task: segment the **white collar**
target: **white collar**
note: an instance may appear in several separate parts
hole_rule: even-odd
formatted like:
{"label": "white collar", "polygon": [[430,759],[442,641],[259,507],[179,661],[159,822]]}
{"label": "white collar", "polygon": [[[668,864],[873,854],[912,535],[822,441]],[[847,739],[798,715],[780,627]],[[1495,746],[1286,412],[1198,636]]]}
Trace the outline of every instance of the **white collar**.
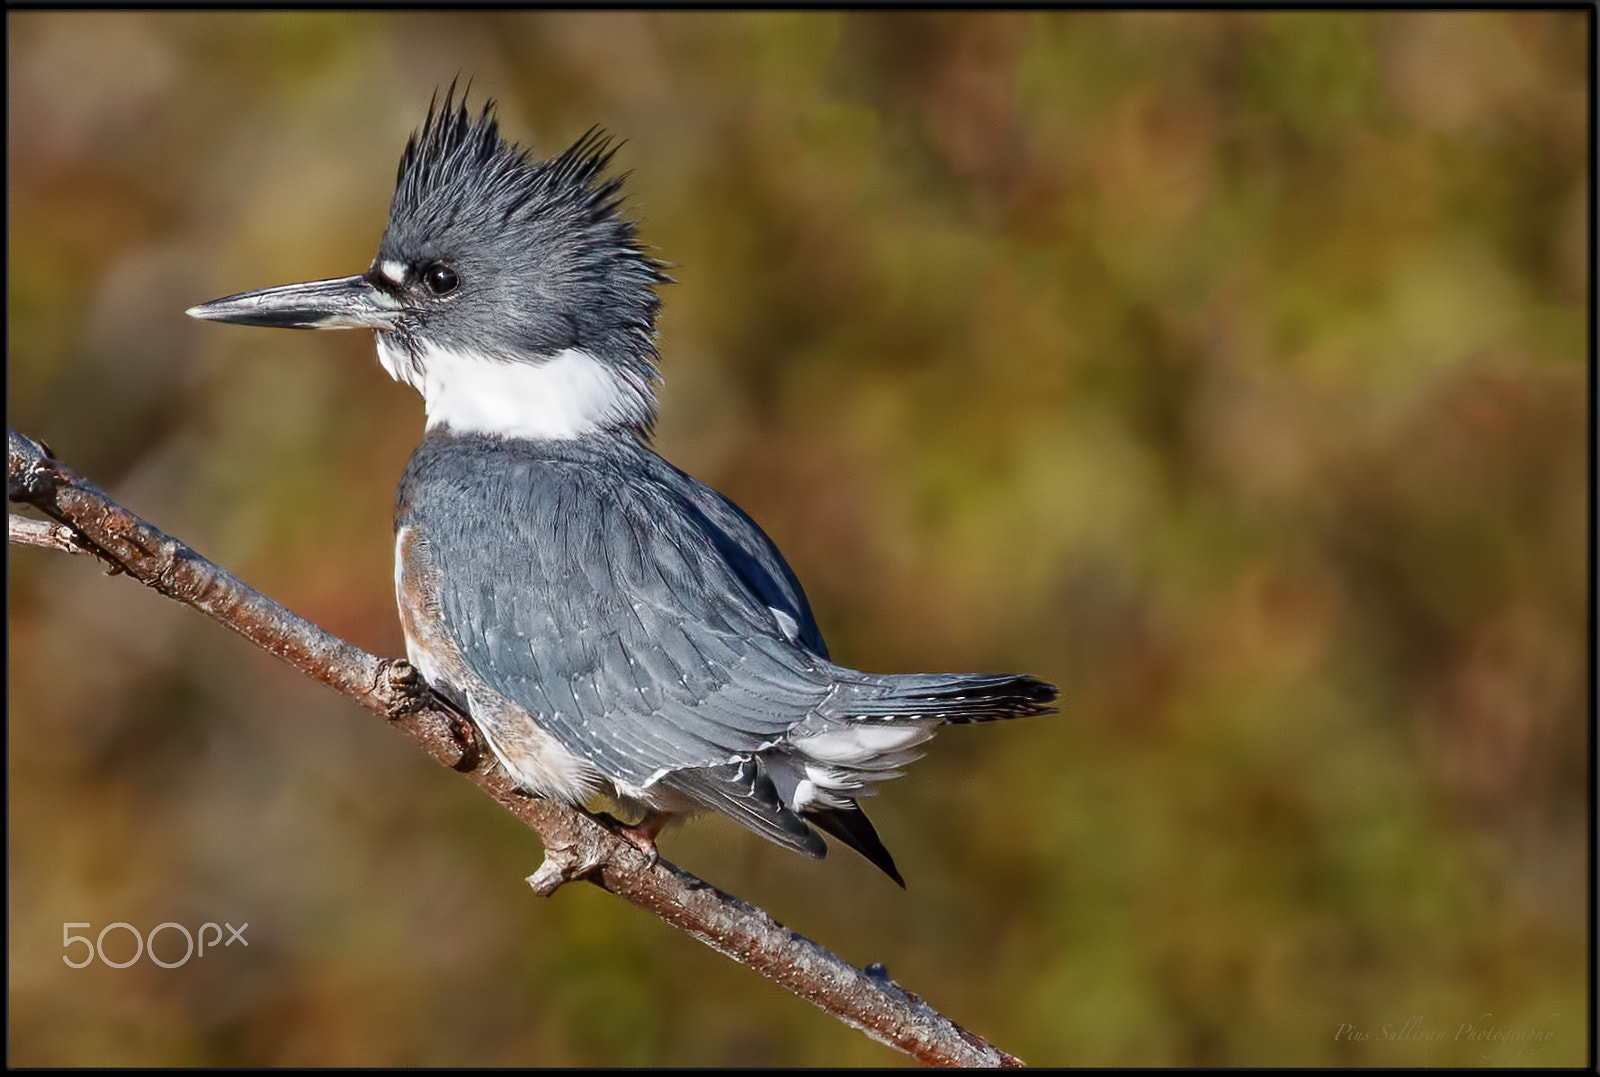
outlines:
{"label": "white collar", "polygon": [[652,405],[649,386],[637,384],[628,373],[576,348],[567,348],[543,360],[503,360],[429,343],[409,354],[379,334],[378,341],[379,360],[392,377],[412,385],[424,398],[428,430],[447,425],[456,434],[480,434],[523,439],[571,439],[617,426],[647,426]]}

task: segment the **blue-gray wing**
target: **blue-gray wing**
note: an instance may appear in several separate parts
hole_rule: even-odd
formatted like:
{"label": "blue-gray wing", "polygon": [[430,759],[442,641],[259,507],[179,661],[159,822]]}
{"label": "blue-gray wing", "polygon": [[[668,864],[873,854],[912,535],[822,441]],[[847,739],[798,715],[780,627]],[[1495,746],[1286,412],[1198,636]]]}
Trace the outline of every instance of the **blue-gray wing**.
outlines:
{"label": "blue-gray wing", "polygon": [[692,478],[658,457],[653,460],[664,473],[659,480],[673,485],[704,519],[702,526],[732,569],[741,577],[752,592],[772,610],[790,618],[792,625],[780,624],[780,629],[802,647],[821,658],[829,658],[827,648],[798,580],[771,540],[748,515],[726,496]]}
{"label": "blue-gray wing", "polygon": [[[438,612],[469,668],[491,688],[524,709],[563,746],[593,763],[611,779],[642,787],[673,771],[723,766],[774,745],[828,695],[830,665],[791,641],[771,613],[774,596],[793,603],[778,581],[763,595],[750,582],[751,565],[768,572],[749,548],[750,535],[728,535],[704,509],[704,495],[669,476],[661,482],[611,458],[570,444],[564,447],[493,453],[479,444],[480,460],[431,467],[421,450],[407,478],[412,494],[405,522],[423,529],[439,584]],[[743,565],[728,550],[745,550]]]}

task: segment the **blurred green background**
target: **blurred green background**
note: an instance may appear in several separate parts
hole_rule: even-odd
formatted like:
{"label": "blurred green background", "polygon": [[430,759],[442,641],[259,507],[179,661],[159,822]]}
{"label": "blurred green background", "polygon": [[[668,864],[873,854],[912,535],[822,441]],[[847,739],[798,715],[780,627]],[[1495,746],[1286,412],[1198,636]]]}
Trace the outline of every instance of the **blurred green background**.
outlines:
{"label": "blurred green background", "polygon": [[[847,850],[811,863],[715,818],[668,835],[665,854],[861,965],[873,961],[954,1018],[1035,1064],[1432,1065],[1583,1064],[1588,1040],[1587,440],[1589,245],[1587,13],[535,14],[56,13],[9,15],[9,419],[143,516],[325,627],[383,655],[403,651],[390,594],[392,488],[423,426],[420,401],[381,373],[368,334],[293,334],[193,323],[182,310],[226,292],[364,270],[381,234],[400,150],[435,89],[460,74],[499,102],[505,132],[550,154],[598,122],[622,137],[632,212],[679,282],[664,291],[661,451],[747,508],[790,556],[839,661],[873,670],[1020,669],[1061,683],[1059,717],[947,733],[870,807],[911,886],[904,894]],[[606,894],[579,885],[540,901],[521,882],[541,858],[536,838],[372,717],[204,619],[82,559],[13,547],[9,562],[9,1029],[13,1064],[895,1064],[906,1061]],[[249,922],[248,941],[174,968],[65,968],[62,924]]]}

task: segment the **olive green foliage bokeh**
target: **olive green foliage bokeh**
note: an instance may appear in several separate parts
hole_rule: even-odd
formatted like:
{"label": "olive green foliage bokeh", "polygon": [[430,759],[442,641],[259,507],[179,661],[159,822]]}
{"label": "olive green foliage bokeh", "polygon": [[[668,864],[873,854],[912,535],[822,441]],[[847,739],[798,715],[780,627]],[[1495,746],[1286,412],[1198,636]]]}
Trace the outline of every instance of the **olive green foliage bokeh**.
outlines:
{"label": "olive green foliage bokeh", "polygon": [[[1028,670],[1063,686],[1060,716],[946,733],[869,807],[910,884],[903,893],[846,850],[812,863],[714,818],[668,834],[665,854],[861,965],[873,961],[953,1017],[1035,1064],[1581,1064],[1587,1052],[1587,785],[1588,16],[1583,13],[328,14],[19,13],[9,17],[9,419],[145,517],[325,627],[383,655],[403,651],[390,597],[392,487],[423,425],[419,400],[379,370],[369,334],[283,332],[194,323],[185,307],[236,290],[362,271],[376,250],[401,149],[435,89],[459,75],[498,100],[506,133],[549,154],[599,123],[620,136],[631,212],[678,282],[664,289],[660,450],[746,507],[789,555],[839,660],[871,670]],[[536,838],[369,715],[206,620],[78,557],[13,548],[9,565],[9,1061],[24,1064],[894,1064],[904,1060],[619,901],[582,885],[541,901],[520,882],[541,858]],[[247,941],[172,968],[63,965],[62,924],[248,922]],[[132,953],[121,930],[106,936],[108,958]]]}

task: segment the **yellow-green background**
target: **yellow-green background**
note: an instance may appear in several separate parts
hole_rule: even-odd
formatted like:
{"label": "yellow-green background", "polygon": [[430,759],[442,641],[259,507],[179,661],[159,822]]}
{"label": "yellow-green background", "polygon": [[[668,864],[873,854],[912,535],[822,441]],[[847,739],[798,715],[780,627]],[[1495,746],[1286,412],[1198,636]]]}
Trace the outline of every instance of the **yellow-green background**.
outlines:
{"label": "yellow-green background", "polygon": [[[847,851],[811,863],[714,818],[666,837],[666,854],[859,964],[874,962],[959,1021],[1036,1064],[1581,1064],[1587,1059],[1587,828],[1588,16],[1583,13],[1127,14],[12,14],[9,33],[8,418],[132,508],[320,624],[384,655],[402,650],[391,601],[391,490],[423,423],[419,400],[380,372],[367,334],[300,334],[199,324],[183,308],[236,290],[364,270],[382,229],[400,149],[435,88],[460,74],[498,101],[507,134],[552,153],[598,122],[627,140],[618,157],[645,240],[676,265],[663,316],[662,452],[741,502],[788,553],[840,661],[874,670],[1016,669],[1063,686],[1059,717],[948,732],[870,807],[911,886],[904,894]],[[894,1064],[902,1059],[611,897],[580,885],[537,900],[520,880],[541,858],[533,836],[372,717],[200,617],[82,559],[14,549],[9,564],[9,1033],[14,1064]],[[177,968],[65,968],[62,924],[249,922],[248,941]],[[1509,1043],[1455,1038],[1468,1021],[1544,1039]]]}

